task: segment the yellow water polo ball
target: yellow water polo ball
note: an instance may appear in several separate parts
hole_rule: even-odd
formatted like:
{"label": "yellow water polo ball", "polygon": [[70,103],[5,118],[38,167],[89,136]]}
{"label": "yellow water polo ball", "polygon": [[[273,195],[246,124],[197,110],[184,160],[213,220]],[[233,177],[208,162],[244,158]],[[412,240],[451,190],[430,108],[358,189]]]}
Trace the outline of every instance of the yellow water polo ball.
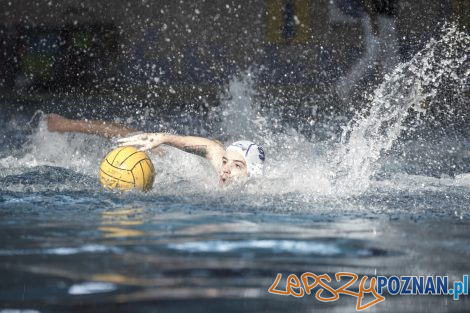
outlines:
{"label": "yellow water polo ball", "polygon": [[138,150],[135,147],[127,146],[123,147],[117,148],[108,153],[101,163],[99,174],[100,181],[103,187],[111,189],[125,190],[138,189],[145,191],[151,190],[154,180],[155,172],[153,164],[147,155],[143,152]]}

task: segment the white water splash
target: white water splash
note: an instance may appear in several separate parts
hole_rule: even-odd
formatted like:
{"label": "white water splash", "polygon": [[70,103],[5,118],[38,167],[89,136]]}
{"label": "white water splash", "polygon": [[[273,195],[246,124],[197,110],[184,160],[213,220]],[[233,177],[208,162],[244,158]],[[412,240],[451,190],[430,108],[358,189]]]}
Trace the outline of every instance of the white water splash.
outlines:
{"label": "white water splash", "polygon": [[374,92],[370,97],[370,107],[368,111],[358,113],[344,130],[339,148],[332,153],[334,170],[332,169],[336,190],[342,193],[352,193],[361,192],[367,189],[370,183],[370,178],[378,169],[377,162],[383,152],[390,149],[399,136],[403,129],[402,125],[412,109],[424,114],[426,110],[421,107],[424,103],[430,103],[444,84],[450,81],[458,87],[463,88],[468,84],[468,70],[462,73],[461,69],[469,68],[470,37],[453,26],[446,29],[444,35],[438,40],[431,40],[424,49],[415,55],[413,59],[398,66],[390,75],[386,75],[384,81]]}
{"label": "white water splash", "polygon": [[231,80],[227,91],[224,95],[219,109],[221,113],[221,127],[224,135],[232,140],[238,140],[242,139],[251,140],[263,146],[266,153],[265,176],[263,180],[254,182],[245,191],[256,194],[279,194],[294,193],[320,195],[328,194],[332,191],[327,175],[327,168],[321,155],[325,147],[318,143],[310,142],[301,134],[289,125],[280,123],[282,119],[276,111],[270,109],[274,106],[268,102],[263,95],[257,93],[256,78],[256,73],[250,70]]}
{"label": "white water splash", "polygon": [[28,144],[24,146],[21,157],[14,156],[10,156],[0,159],[0,166],[8,169],[7,173],[2,174],[14,174],[27,168],[31,168],[39,166],[56,166],[74,170],[85,174],[94,175],[97,167],[102,158],[102,154],[101,150],[96,148],[104,148],[105,152],[107,146],[111,145],[106,140],[93,136],[88,136],[81,134],[69,134],[53,133],[47,131],[47,123],[41,119],[37,128],[32,135]]}
{"label": "white water splash", "polygon": [[[251,139],[264,146],[267,158],[265,179],[249,186],[246,190],[249,194],[266,195],[299,195],[307,200],[325,196],[341,197],[364,192],[372,182],[371,178],[377,170],[381,154],[390,149],[399,136],[410,109],[425,113],[419,104],[425,101],[431,103],[444,82],[452,81],[455,86],[468,85],[469,68],[467,56],[469,51],[469,36],[449,27],[441,39],[432,41],[410,61],[399,65],[370,96],[368,104],[364,103],[365,110],[358,113],[344,130],[341,142],[332,149],[330,142],[311,142],[289,125],[281,123],[282,117],[272,107],[265,96],[257,93],[255,73],[246,72],[232,79],[225,94],[221,95],[221,105],[217,110],[220,120],[220,133],[225,140]],[[101,158],[111,149],[112,143],[101,138],[80,134],[61,134],[48,132],[45,123],[40,123],[38,130],[32,135],[30,144],[26,147],[22,157],[9,156],[0,160],[0,166],[8,173],[35,166],[46,165],[64,167],[95,178]],[[218,189],[216,174],[204,159],[170,148],[166,157],[151,156],[157,171],[155,186],[151,193],[184,195],[202,192],[206,194]]]}
{"label": "white water splash", "polygon": [[339,145],[332,149],[325,144],[307,141],[302,135],[284,124],[281,131],[273,132],[275,124],[280,117],[273,112],[261,109],[262,95],[256,94],[256,76],[252,73],[246,73],[231,81],[229,88],[229,96],[225,98],[221,105],[223,115],[222,124],[226,133],[232,137],[239,135],[247,139],[257,140],[264,146],[267,153],[267,177],[253,189],[255,193],[300,193],[312,197],[331,194],[338,196],[348,196],[366,191],[371,183],[371,178],[379,168],[379,161],[383,152],[390,150],[399,137],[406,119],[413,110],[422,115],[426,113],[425,105],[432,105],[437,94],[450,82],[456,90],[468,89],[470,40],[468,35],[458,30],[457,26],[451,26],[444,29],[439,39],[433,39],[409,61],[398,65],[384,80],[368,98],[369,100],[344,129]]}

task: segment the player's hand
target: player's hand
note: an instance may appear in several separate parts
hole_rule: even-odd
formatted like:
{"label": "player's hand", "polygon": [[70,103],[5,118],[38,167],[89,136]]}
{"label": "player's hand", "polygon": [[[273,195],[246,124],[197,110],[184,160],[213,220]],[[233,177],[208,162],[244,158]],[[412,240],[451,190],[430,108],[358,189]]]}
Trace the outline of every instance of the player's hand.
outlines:
{"label": "player's hand", "polygon": [[163,143],[163,134],[159,133],[143,133],[135,135],[118,139],[117,142],[119,147],[126,146],[135,146],[138,150],[143,151],[149,150],[157,147]]}

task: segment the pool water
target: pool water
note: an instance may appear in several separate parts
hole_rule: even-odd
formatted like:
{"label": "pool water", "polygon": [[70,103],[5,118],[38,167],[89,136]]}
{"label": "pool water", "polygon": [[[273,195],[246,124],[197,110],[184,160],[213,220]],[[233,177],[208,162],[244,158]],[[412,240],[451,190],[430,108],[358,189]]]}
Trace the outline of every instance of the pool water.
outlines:
{"label": "pool water", "polygon": [[[450,284],[470,274],[470,129],[458,111],[451,112],[437,123],[432,115],[420,106],[423,100],[435,105],[442,99],[439,90],[451,88],[462,92],[453,101],[454,108],[468,106],[468,67],[469,37],[451,29],[441,40],[435,41],[409,62],[402,64],[373,92],[366,112],[355,112],[349,123],[336,125],[344,130],[332,140],[318,140],[325,137],[313,122],[309,137],[288,123],[277,122],[277,112],[262,109],[253,98],[255,75],[242,73],[231,82],[228,89],[232,96],[221,99],[217,124],[207,115],[203,132],[228,142],[236,137],[251,138],[264,144],[267,156],[266,177],[245,186],[223,189],[218,188],[216,175],[205,161],[172,148],[162,157],[150,155],[157,170],[155,186],[149,193],[133,192],[121,193],[102,189],[97,178],[97,168],[101,159],[113,146],[113,142],[92,136],[50,133],[43,121],[30,126],[31,113],[16,113],[0,119],[0,312],[313,312],[348,312],[356,310],[356,298],[346,295],[333,302],[321,302],[312,294],[299,298],[268,293],[279,272],[283,275],[278,290],[284,289],[287,275],[308,272],[333,276],[338,272],[348,272],[363,276],[448,276]],[[367,310],[371,312],[468,312],[468,295],[454,301],[451,295],[385,295],[386,299]],[[199,117],[189,112],[183,124],[181,116],[165,116],[165,131],[188,133],[200,126]],[[247,124],[231,122],[238,113]],[[160,121],[148,121],[153,128],[162,127]],[[445,61],[447,68],[436,66]]]}

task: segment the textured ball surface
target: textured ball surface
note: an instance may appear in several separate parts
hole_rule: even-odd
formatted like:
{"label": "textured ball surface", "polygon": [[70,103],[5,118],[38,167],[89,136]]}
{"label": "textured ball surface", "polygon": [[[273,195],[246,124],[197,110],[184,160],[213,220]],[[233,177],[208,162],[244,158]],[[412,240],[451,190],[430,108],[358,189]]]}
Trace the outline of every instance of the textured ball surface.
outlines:
{"label": "textured ball surface", "polygon": [[108,153],[101,163],[99,176],[102,186],[106,188],[124,190],[139,189],[145,191],[151,189],[154,181],[155,172],[154,167],[150,159],[144,152],[140,151],[133,147],[128,146],[115,149]]}

